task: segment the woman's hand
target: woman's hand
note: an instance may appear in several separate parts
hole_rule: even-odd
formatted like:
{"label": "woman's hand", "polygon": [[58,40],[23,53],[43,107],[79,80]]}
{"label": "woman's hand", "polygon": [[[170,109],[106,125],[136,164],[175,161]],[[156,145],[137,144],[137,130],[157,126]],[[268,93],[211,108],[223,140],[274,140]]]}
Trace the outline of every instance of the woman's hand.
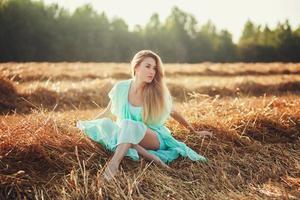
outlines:
{"label": "woman's hand", "polygon": [[212,136],[212,132],[206,131],[195,131],[194,133],[202,137],[203,136],[210,136],[211,137]]}
{"label": "woman's hand", "polygon": [[196,131],[193,127],[180,113],[176,111],[174,107],[172,107],[171,116],[173,118],[185,127],[191,131],[189,132],[191,132],[200,136],[212,136],[212,132],[206,131]]}
{"label": "woman's hand", "polygon": [[212,132],[206,131],[198,131],[193,128],[194,127],[190,125],[189,127],[188,125],[188,129],[191,130],[189,131],[200,136],[212,136]]}

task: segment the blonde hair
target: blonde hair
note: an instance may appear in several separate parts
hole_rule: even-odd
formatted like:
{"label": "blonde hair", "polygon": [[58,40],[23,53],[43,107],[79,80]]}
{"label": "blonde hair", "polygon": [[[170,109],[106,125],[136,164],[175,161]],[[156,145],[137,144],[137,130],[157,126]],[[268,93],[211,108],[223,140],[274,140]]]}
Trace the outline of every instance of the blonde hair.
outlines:
{"label": "blonde hair", "polygon": [[150,50],[141,50],[135,54],[131,62],[131,74],[134,79],[135,75],[135,68],[140,65],[144,58],[149,57],[153,58],[156,63],[156,72],[152,82],[151,83],[147,83],[143,89],[142,93],[143,97],[143,109],[142,116],[144,123],[149,125],[154,123],[160,122],[161,118],[166,110],[167,106],[168,98],[171,98],[170,93],[168,89],[164,80],[164,72],[163,65],[161,59],[157,54]]}

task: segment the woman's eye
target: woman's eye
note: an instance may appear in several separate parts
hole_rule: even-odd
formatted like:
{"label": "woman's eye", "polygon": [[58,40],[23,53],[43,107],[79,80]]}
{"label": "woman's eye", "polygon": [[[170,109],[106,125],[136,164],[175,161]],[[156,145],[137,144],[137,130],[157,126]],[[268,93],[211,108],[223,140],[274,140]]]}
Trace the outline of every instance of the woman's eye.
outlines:
{"label": "woman's eye", "polygon": [[[146,69],[147,67],[148,69],[152,67],[148,65],[146,65]],[[152,68],[156,71],[157,69],[157,67]]]}

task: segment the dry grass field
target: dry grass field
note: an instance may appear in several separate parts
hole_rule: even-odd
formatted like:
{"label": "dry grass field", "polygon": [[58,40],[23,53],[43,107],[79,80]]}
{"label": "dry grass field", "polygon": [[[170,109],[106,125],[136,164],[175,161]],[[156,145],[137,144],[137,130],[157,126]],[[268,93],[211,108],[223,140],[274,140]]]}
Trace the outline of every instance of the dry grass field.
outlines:
{"label": "dry grass field", "polygon": [[300,64],[286,63],[245,63],[225,64],[208,62],[199,64],[165,64],[166,81],[175,101],[175,106],[197,130],[209,130],[215,134],[211,138],[194,135],[170,117],[166,124],[176,139],[184,142],[190,147],[211,160],[208,164],[192,161],[181,156],[170,164],[172,169],[167,171],[154,164],[142,159],[138,162],[125,158],[121,164],[117,182],[102,183],[99,178],[106,162],[113,154],[88,138],[75,126],[75,121],[93,119],[108,103],[107,93],[116,81],[130,78],[130,66],[126,63],[4,63],[0,65],[0,199],[214,199],[300,199]]}

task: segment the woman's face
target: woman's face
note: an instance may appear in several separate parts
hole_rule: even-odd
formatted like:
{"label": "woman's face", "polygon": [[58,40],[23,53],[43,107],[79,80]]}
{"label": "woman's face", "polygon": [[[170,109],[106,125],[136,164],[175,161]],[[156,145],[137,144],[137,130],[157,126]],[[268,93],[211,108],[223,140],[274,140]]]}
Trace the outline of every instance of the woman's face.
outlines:
{"label": "woman's face", "polygon": [[141,81],[144,82],[151,83],[154,78],[157,68],[155,59],[154,59],[151,57],[145,57],[142,62],[135,68],[136,72],[136,76],[138,76]]}

